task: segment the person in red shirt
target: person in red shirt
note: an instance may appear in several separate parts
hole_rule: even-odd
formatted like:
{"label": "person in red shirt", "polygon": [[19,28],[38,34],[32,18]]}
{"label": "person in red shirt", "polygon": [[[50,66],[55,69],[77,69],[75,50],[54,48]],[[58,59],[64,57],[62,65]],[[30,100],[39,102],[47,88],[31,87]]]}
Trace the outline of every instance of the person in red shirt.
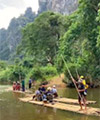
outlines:
{"label": "person in red shirt", "polygon": [[18,86],[16,81],[16,90],[18,90]]}
{"label": "person in red shirt", "polygon": [[13,82],[13,91],[17,90],[16,89],[16,82]]}
{"label": "person in red shirt", "polygon": [[20,86],[20,82],[17,82],[17,89],[19,92],[21,87]]}

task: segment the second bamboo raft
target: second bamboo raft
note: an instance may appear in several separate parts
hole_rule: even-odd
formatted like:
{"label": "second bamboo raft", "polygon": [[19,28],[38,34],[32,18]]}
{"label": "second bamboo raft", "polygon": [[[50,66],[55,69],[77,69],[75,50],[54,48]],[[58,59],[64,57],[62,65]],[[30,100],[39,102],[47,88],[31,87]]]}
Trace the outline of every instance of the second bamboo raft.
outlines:
{"label": "second bamboo raft", "polygon": [[73,105],[61,103],[57,102],[53,105],[49,103],[50,104],[44,104],[43,102],[37,101],[33,101],[31,97],[28,97],[24,98],[20,98],[19,97],[20,101],[33,104],[39,105],[47,107],[54,108],[67,111],[70,111],[82,114],[87,115],[91,115],[100,116],[100,109],[98,108],[87,107],[87,111],[79,111],[80,106],[76,105]]}

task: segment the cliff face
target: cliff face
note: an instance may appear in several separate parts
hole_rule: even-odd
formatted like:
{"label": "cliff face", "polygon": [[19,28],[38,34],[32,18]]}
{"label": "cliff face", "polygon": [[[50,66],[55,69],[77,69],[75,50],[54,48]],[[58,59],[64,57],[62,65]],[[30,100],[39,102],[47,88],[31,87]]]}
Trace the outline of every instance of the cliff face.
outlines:
{"label": "cliff face", "polygon": [[26,9],[25,14],[21,15],[17,18],[13,18],[10,22],[9,26],[7,30],[3,29],[0,29],[0,59],[4,60],[8,60],[14,53],[16,49],[16,47],[20,42],[22,38],[21,31],[24,26],[26,26],[27,23],[33,22],[36,16],[36,15],[34,12],[33,13],[31,8],[27,8],[27,11]]}
{"label": "cliff face", "polygon": [[76,10],[78,6],[78,0],[39,0],[39,13],[40,13],[44,11],[50,10],[55,12],[59,12],[63,14],[68,14],[66,15],[70,14]]}
{"label": "cliff face", "polygon": [[[0,59],[7,60],[11,57],[13,52],[14,54],[17,45],[19,44],[22,38],[21,31],[21,30],[25,25],[26,27],[26,24],[34,21],[34,17],[35,18],[38,16],[34,13],[33,13],[31,8],[28,8],[25,12],[25,14],[20,16],[21,17],[15,18],[14,17],[11,21],[7,30],[3,29],[0,29]],[[38,13],[42,13],[42,12],[50,10],[55,12],[59,12],[63,14],[69,14],[76,10],[78,5],[78,0],[39,0],[39,9]]]}

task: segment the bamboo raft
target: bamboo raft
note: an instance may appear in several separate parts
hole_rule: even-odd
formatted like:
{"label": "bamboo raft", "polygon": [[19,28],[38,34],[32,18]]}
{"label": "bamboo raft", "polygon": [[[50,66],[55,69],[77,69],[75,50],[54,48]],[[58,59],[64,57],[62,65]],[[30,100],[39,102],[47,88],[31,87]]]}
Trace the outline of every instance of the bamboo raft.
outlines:
{"label": "bamboo raft", "polygon": [[24,91],[13,91],[14,93],[25,94],[32,94],[32,92],[27,90],[28,91],[22,92]]}
{"label": "bamboo raft", "polygon": [[[56,102],[64,103],[71,104],[75,104],[75,105],[79,104],[77,99],[65,98],[57,98],[53,100]],[[32,94],[32,92],[30,91],[24,91],[26,92],[18,91],[12,91],[15,93],[23,94],[27,97],[31,97],[32,100],[32,97],[36,94]],[[87,101],[86,105],[87,103],[87,105],[90,104],[96,104],[98,102],[94,101]]]}
{"label": "bamboo raft", "polygon": [[[64,103],[75,104],[79,104],[77,99],[65,98],[58,98],[53,100],[57,102]],[[87,104],[96,104],[96,101],[87,101],[86,105]]]}
{"label": "bamboo raft", "polygon": [[49,103],[45,104],[43,102],[37,101],[33,101],[31,97],[28,97],[24,98],[19,98],[20,101],[24,102],[38,105],[47,107],[52,108],[61,109],[59,110],[69,111],[82,114],[87,115],[91,115],[100,116],[100,109],[98,108],[87,107],[87,111],[79,111],[80,107],[81,106],[75,105],[73,105],[62,103],[57,102],[53,105]]}
{"label": "bamboo raft", "polygon": [[[77,99],[65,98],[57,98],[53,100],[56,102],[64,103],[71,104],[75,104],[75,105],[79,104]],[[12,91],[15,93],[23,94],[27,97],[31,97],[32,100],[32,97],[36,94],[32,94],[32,92],[30,91],[24,91],[26,92],[18,91]],[[87,105],[90,104],[96,104],[96,101],[87,101],[86,105],[87,103]]]}

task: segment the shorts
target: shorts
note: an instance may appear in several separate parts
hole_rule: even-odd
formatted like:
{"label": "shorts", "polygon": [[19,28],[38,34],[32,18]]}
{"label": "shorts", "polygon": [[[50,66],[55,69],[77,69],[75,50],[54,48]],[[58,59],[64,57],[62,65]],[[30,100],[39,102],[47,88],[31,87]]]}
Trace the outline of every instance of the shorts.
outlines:
{"label": "shorts", "polygon": [[83,93],[82,91],[78,97],[78,101],[80,102],[82,97],[83,98],[88,94],[85,94],[85,90]]}

